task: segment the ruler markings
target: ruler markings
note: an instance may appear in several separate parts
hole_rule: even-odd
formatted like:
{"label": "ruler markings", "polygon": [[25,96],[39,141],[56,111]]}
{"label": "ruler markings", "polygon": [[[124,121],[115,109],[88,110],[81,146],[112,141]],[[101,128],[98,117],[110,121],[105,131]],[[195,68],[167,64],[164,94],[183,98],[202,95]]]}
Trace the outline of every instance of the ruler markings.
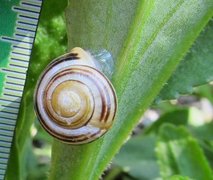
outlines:
{"label": "ruler markings", "polygon": [[17,6],[13,6],[13,10],[16,12],[20,13],[24,13],[28,15],[33,15],[34,17],[38,17],[38,10],[32,10],[28,8],[22,6],[21,8]]}
{"label": "ruler markings", "polygon": [[7,156],[8,155],[5,155],[1,153],[0,154],[0,159],[4,161],[2,162],[7,162],[5,161]]}
{"label": "ruler markings", "polygon": [[7,163],[6,157],[0,157],[0,162],[5,163]]}
{"label": "ruler markings", "polygon": [[22,3],[26,3],[36,5],[41,6],[42,2],[41,1],[31,0],[22,0],[21,3],[22,5]]}
{"label": "ruler markings", "polygon": [[27,30],[34,31],[36,30],[36,26],[26,25],[28,24],[22,24],[17,22],[17,28],[22,28]]}
{"label": "ruler markings", "polygon": [[[3,129],[0,129],[0,136],[1,136],[5,139],[10,141],[11,139],[12,141],[13,136],[13,132],[12,134],[11,130],[5,129],[7,130]],[[7,126],[8,126],[8,125],[7,124]],[[14,126],[13,125],[13,127],[14,127]]]}
{"label": "ruler markings", "polygon": [[27,74],[26,73],[26,69],[19,67],[12,66],[12,68],[10,64],[9,64],[8,68],[19,73]]}
{"label": "ruler markings", "polygon": [[2,36],[1,39],[8,42],[13,43],[19,43],[32,44],[32,40],[28,37],[26,37],[23,39],[22,37],[18,37],[16,36],[12,37]]}
{"label": "ruler markings", "polygon": [[18,68],[22,69],[23,71],[28,69],[27,68],[26,66],[25,66],[14,64],[11,62],[9,64],[10,68],[11,66],[15,68],[17,67]]}
{"label": "ruler markings", "polygon": [[9,73],[7,77],[10,78],[12,78],[16,80],[16,79],[21,80],[26,80],[22,77],[24,76],[15,76],[14,74],[10,73],[10,75]]}
{"label": "ruler markings", "polygon": [[[2,138],[6,139],[4,138],[11,137],[12,139],[13,135],[13,131],[15,127],[13,123],[13,126],[12,124],[8,124],[2,123],[5,127],[7,127],[7,129],[5,128],[1,128],[0,131],[0,136],[5,136]],[[12,128],[9,128],[10,127]]]}
{"label": "ruler markings", "polygon": [[[3,155],[3,151],[0,151],[0,159],[4,158],[2,157]],[[2,146],[2,150],[4,148],[5,150],[6,147],[5,146],[0,144],[0,150]],[[9,155],[8,153],[4,153],[4,154]],[[2,153],[1,154],[1,152],[2,152]],[[4,157],[5,157],[5,156],[4,155]],[[1,161],[0,160],[0,162],[1,162]]]}
{"label": "ruler markings", "polygon": [[40,11],[40,6],[35,4],[25,3],[27,2],[23,2],[21,3],[22,7],[27,8],[28,8],[33,11],[37,11],[36,12]]}
{"label": "ruler markings", "polygon": [[18,73],[24,75],[26,75],[26,73],[21,71],[17,71],[16,69],[10,69],[2,68],[1,70],[4,72],[9,72]]}
{"label": "ruler markings", "polygon": [[0,152],[3,153],[8,154],[9,156],[9,152],[7,148],[3,147],[0,146]]}
{"label": "ruler markings", "polygon": [[6,108],[2,110],[1,111],[1,112],[6,113],[8,113],[12,115],[17,115],[19,113],[15,112],[12,112],[10,109]]}
{"label": "ruler markings", "polygon": [[8,112],[1,111],[1,113],[0,117],[3,117],[6,118],[4,117],[9,118],[12,120],[12,119],[16,119],[17,116],[13,114],[11,114]]}
{"label": "ruler markings", "polygon": [[7,130],[3,129],[0,129],[0,135],[1,139],[9,141],[12,141],[13,136],[13,132],[10,132],[14,130],[15,127],[14,128],[14,126],[15,125],[8,125],[7,123],[7,126],[13,126],[13,129],[8,129],[10,130],[6,129]]}
{"label": "ruler markings", "polygon": [[23,56],[20,54],[21,55],[13,53],[12,52],[11,58],[11,62],[22,63],[26,64],[30,63],[26,60],[27,56]]}
{"label": "ruler markings", "polygon": [[6,76],[8,77],[6,77],[7,83],[16,85],[21,86],[19,85],[24,85],[24,80],[18,79],[17,78],[15,82],[14,83],[14,79],[10,77]]}
{"label": "ruler markings", "polygon": [[[14,120],[9,120],[4,118],[0,118],[1,122],[1,123],[6,124],[9,126],[12,125],[14,125]],[[13,133],[12,131],[11,133]]]}
{"label": "ruler markings", "polygon": [[33,5],[33,2],[21,2],[22,5],[26,7],[29,6],[36,7],[40,9],[40,4],[36,4],[34,3]]}
{"label": "ruler markings", "polygon": [[17,89],[9,87],[5,87],[6,90],[19,92],[20,93],[22,94],[23,90],[24,89]]}
{"label": "ruler markings", "polygon": [[11,112],[14,111],[12,112],[18,113],[19,111],[20,110],[16,107],[10,106],[1,105],[3,109],[4,108],[7,109]]}
{"label": "ruler markings", "polygon": [[[2,164],[4,163],[0,164],[0,169],[3,168],[1,169],[5,169],[7,165],[8,164]],[[2,180],[4,177],[4,176],[0,176]],[[0,145],[0,147],[1,147],[1,146]]]}
{"label": "ruler markings", "polygon": [[[12,56],[11,57],[13,56],[14,58],[14,56],[22,58],[30,58],[30,55],[19,51],[15,51],[11,52],[11,54]],[[14,50],[16,50],[15,48]],[[29,54],[29,51],[28,52]]]}
{"label": "ruler markings", "polygon": [[[7,123],[5,118],[1,123],[8,126],[9,127],[10,126],[14,126],[14,121],[11,120],[8,122]],[[11,134],[12,137],[13,135],[13,131],[9,130],[7,133],[7,134]],[[1,119],[3,119],[2,117]],[[1,131],[1,130],[0,129],[0,131]],[[3,133],[3,130],[2,131]],[[5,131],[5,133],[6,133],[6,132]]]}
{"label": "ruler markings", "polygon": [[[11,142],[7,140],[1,140],[1,144],[3,145],[4,144],[10,146]],[[13,125],[13,127],[14,127],[14,126]]]}
{"label": "ruler markings", "polygon": [[31,49],[28,47],[23,47],[16,44],[12,45],[13,50],[14,49],[17,48],[27,51],[27,50],[31,52]]}
{"label": "ruler markings", "polygon": [[33,18],[38,18],[38,14],[37,14],[34,12],[27,10],[25,10],[13,8],[14,10],[15,11],[21,15]]}
{"label": "ruler markings", "polygon": [[8,70],[10,71],[8,71],[4,69],[1,70],[4,72],[6,72],[8,77],[15,78],[16,79],[25,80],[25,75],[12,71]]}
{"label": "ruler markings", "polygon": [[22,31],[26,33],[31,33],[29,32],[34,33],[34,30],[26,29],[25,29],[21,27],[16,27],[16,29]]}
{"label": "ruler markings", "polygon": [[[1,146],[0,145],[1,153],[5,153],[9,154],[10,150],[9,152],[8,148]],[[0,165],[1,167],[1,163]]]}
{"label": "ruler markings", "polygon": [[[13,137],[14,136],[10,136],[10,137],[11,138],[6,138],[6,136],[4,136],[0,134],[1,137],[3,142],[5,143],[10,143],[10,145],[11,147],[11,143],[10,142],[12,141]],[[9,154],[8,153],[0,153],[0,160],[3,156],[5,157],[8,157]],[[6,139],[4,139],[5,137]],[[8,135],[8,137],[9,137],[9,136]],[[1,155],[2,154],[2,157]],[[0,162],[1,162],[2,161],[0,161]],[[9,145],[9,144],[8,144],[8,145]]]}
{"label": "ruler markings", "polygon": [[[13,138],[13,132],[12,134],[11,130],[5,129],[7,130],[1,129],[0,131],[0,135],[6,138],[9,137],[9,138]],[[4,125],[9,126],[10,126],[12,125],[6,124]],[[3,124],[4,124],[4,123],[3,122]]]}
{"label": "ruler markings", "polygon": [[3,113],[1,116],[0,114],[0,119],[6,119],[11,121],[15,121],[17,119],[11,118],[6,116],[5,118]]}
{"label": "ruler markings", "polygon": [[0,40],[11,44],[11,52],[9,56],[8,66],[6,67],[0,68],[1,72],[5,73],[5,79],[4,83],[2,96],[0,98],[0,180],[4,179],[4,176],[10,152],[11,144],[18,114],[20,104],[25,82],[26,74],[29,62],[32,46],[34,39],[37,26],[40,9],[43,0],[20,0],[20,6],[12,6],[11,10],[17,13],[16,24],[14,32],[13,37],[4,36],[0,36]]}
{"label": "ruler markings", "polygon": [[[11,142],[7,140],[1,140],[1,142],[2,142],[9,145],[10,143],[11,145]],[[14,127],[14,126],[13,125],[13,127]]]}
{"label": "ruler markings", "polygon": [[[5,169],[7,165],[8,164],[2,164],[4,163],[0,164],[0,169]],[[3,176],[0,177],[4,177],[2,179],[5,177]]]}
{"label": "ruler markings", "polygon": [[22,39],[23,38],[30,41],[31,43],[32,41],[33,43],[34,37],[26,35],[27,34],[23,35],[25,34],[17,34],[17,33],[13,36],[19,39]]}
{"label": "ruler markings", "polygon": [[36,21],[35,23],[31,22],[29,24],[29,21],[18,20],[17,23],[19,25],[26,24],[24,25],[34,26],[32,27],[37,28]]}
{"label": "ruler markings", "polygon": [[5,159],[8,155],[9,154],[6,154],[0,153],[0,157],[1,159]]}
{"label": "ruler markings", "polygon": [[13,95],[19,97],[23,96],[21,95],[23,94],[19,91],[17,91],[5,89],[4,94],[8,95],[7,94]]}
{"label": "ruler markings", "polygon": [[[10,103],[12,102],[4,97],[1,97],[0,99],[0,103],[5,105],[10,104],[10,106],[17,107],[18,108],[19,107],[19,103],[18,102],[14,102]],[[0,118],[1,120],[1,116]]]}
{"label": "ruler markings", "polygon": [[[8,155],[6,154],[0,154],[0,158],[1,162],[7,163],[7,161]],[[3,156],[2,157],[2,155],[3,155]]]}
{"label": "ruler markings", "polygon": [[4,172],[5,171],[0,169],[0,179],[2,174],[3,175]]}
{"label": "ruler markings", "polygon": [[4,162],[2,157],[0,157],[0,161],[2,165],[3,163],[5,166],[6,162]]}
{"label": "ruler markings", "polygon": [[17,44],[21,45],[19,43],[27,45],[25,44],[30,45],[32,46],[32,42],[28,41],[25,41],[21,39],[20,40],[15,38],[2,36],[1,39],[6,42],[11,43]]}
{"label": "ruler markings", "polygon": [[17,91],[13,91],[5,89],[4,94],[10,96],[8,95],[16,97],[20,97],[23,95],[21,93]]}
{"label": "ruler markings", "polygon": [[5,105],[7,106],[1,104],[0,107],[0,109],[5,110],[7,110],[11,112],[18,113],[19,109],[17,107],[9,106]]}
{"label": "ruler markings", "polygon": [[8,70],[12,70],[11,71],[19,73],[25,75],[26,74],[26,70],[22,69],[24,68],[16,67],[11,67],[9,64],[8,69]]}
{"label": "ruler markings", "polygon": [[23,0],[20,2],[26,2],[39,5],[41,6],[42,2],[42,0],[37,1],[39,0]]}
{"label": "ruler markings", "polygon": [[[6,144],[0,142],[0,149],[3,150],[1,149],[6,149],[7,148],[8,150],[8,145],[4,145]],[[1,163],[0,165],[1,167]],[[9,147],[10,147],[10,146],[9,145]]]}
{"label": "ruler markings", "polygon": [[22,48],[28,50],[31,48],[31,44],[27,44],[19,43],[20,44],[16,43],[11,47],[15,47]]}
{"label": "ruler markings", "polygon": [[28,17],[19,17],[17,20],[17,22],[24,22],[30,24],[37,25],[38,21],[36,19]]}
{"label": "ruler markings", "polygon": [[10,126],[2,124],[1,128],[0,129],[0,133],[2,130],[10,132],[14,130],[15,126],[14,125],[10,125]]}
{"label": "ruler markings", "polygon": [[9,89],[10,90],[23,92],[23,87],[21,87],[18,85],[11,84],[5,83],[5,89]]}
{"label": "ruler markings", "polygon": [[33,6],[28,5],[30,4],[23,3],[25,4],[20,3],[21,5],[21,7],[17,6],[13,6],[14,11],[18,11],[16,10],[29,13],[33,13],[37,15],[38,15],[38,13],[40,10],[41,9]]}
{"label": "ruler markings", "polygon": [[19,27],[17,28],[16,29],[16,33],[19,34],[23,34],[24,35],[25,34],[27,36],[35,36],[35,32],[34,31],[24,30],[22,30],[24,29]]}
{"label": "ruler markings", "polygon": [[11,58],[11,63],[14,64],[21,65],[22,66],[26,66],[24,67],[28,66],[29,62],[28,61],[24,61],[20,59],[16,58]]}
{"label": "ruler markings", "polygon": [[30,55],[31,51],[28,49],[21,48],[16,46],[13,46],[12,49],[12,53],[10,54],[19,54],[26,55]]}
{"label": "ruler markings", "polygon": [[[3,94],[2,98],[8,99],[11,103],[18,102],[16,103],[20,103],[21,100],[19,100],[21,99],[13,96],[10,96]],[[1,117],[1,116],[0,115],[0,117]]]}
{"label": "ruler markings", "polygon": [[30,58],[30,51],[21,51],[19,50],[18,52],[17,48],[12,50],[14,51],[12,52],[11,53],[11,57],[10,55],[11,59],[13,56],[14,58],[18,57],[22,58],[19,60],[23,60],[21,59],[26,57],[27,59],[27,57]]}
{"label": "ruler markings", "polygon": [[[28,42],[33,43],[34,38],[32,38],[34,37],[29,35],[31,34],[27,35],[29,34],[23,34],[15,33],[14,36],[16,39],[20,41],[21,40],[23,42]],[[22,25],[21,27],[23,27]]]}
{"label": "ruler markings", "polygon": [[[6,142],[3,140],[1,140],[0,145],[0,146],[7,147],[11,147],[11,142]],[[0,162],[1,162],[1,161],[0,160]]]}
{"label": "ruler markings", "polygon": [[25,18],[25,19],[29,19],[29,21],[32,20],[36,20],[37,22],[38,18],[30,16],[27,14],[23,15],[25,14],[19,14],[18,17],[18,19]]}
{"label": "ruler markings", "polygon": [[9,64],[10,68],[11,66],[15,68],[20,68],[24,70],[22,71],[27,70],[27,66],[25,63],[24,65],[22,61],[22,64],[16,63],[18,62],[11,61]]}
{"label": "ruler markings", "polygon": [[22,97],[18,95],[16,95],[6,93],[3,93],[3,95],[11,97],[20,98]]}

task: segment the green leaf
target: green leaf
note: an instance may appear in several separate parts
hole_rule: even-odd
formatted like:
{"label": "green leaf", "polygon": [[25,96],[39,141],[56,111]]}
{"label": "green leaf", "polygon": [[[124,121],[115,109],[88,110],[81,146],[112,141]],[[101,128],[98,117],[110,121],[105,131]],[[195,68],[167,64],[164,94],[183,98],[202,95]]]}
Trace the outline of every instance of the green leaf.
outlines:
{"label": "green leaf", "polygon": [[[178,126],[179,125],[183,125],[188,127],[192,132],[195,131],[194,133],[197,134],[199,133],[200,135],[201,136],[197,135],[198,137],[207,136],[212,136],[211,132],[209,135],[204,133],[203,135],[202,132],[203,131],[207,130],[206,128],[212,129],[211,128],[211,127],[205,125],[203,122],[205,122],[205,120],[203,117],[202,112],[198,109],[194,107],[189,107],[191,108],[177,108],[164,114],[155,122],[149,127],[146,130],[145,128],[145,132],[146,134],[153,133],[158,133],[158,132],[160,128],[163,124],[168,123]],[[206,131],[206,133],[208,132],[210,131]],[[196,129],[200,128],[199,129],[199,130]]]}
{"label": "green leaf", "polygon": [[209,0],[204,1],[200,0],[192,1],[175,0],[167,1],[158,0],[154,1],[150,0],[145,1],[111,0],[107,1],[103,0],[95,1],[82,0],[78,1],[70,0],[66,15],[67,19],[69,48],[76,46],[80,46],[84,48],[95,49],[104,48],[112,52],[113,57],[116,61],[116,69],[112,81],[117,92],[118,100],[118,111],[114,125],[106,135],[98,140],[89,144],[77,146],[65,144],[55,140],[53,146],[51,174],[50,172],[50,179],[59,179],[59,178],[80,180],[86,178],[90,180],[98,179],[104,169],[121,146],[126,140],[142,114],[155,98],[163,85],[168,79],[178,64],[203,28],[212,16],[213,1]]}
{"label": "green leaf", "polygon": [[168,180],[192,180],[192,179],[185,176],[175,175],[173,176],[165,179]]}
{"label": "green leaf", "polygon": [[213,143],[213,130],[212,132],[213,126],[213,121],[210,122],[205,124],[204,124],[200,126],[190,126],[190,128],[189,128],[195,137],[196,137],[204,141],[212,141]]}
{"label": "green leaf", "polygon": [[177,109],[167,112],[161,116],[158,120],[154,122],[151,126],[146,128],[144,133],[147,134],[157,134],[162,125],[166,124],[164,123],[171,124],[177,126],[182,125],[186,127],[192,133],[194,137],[203,141],[213,141],[213,130],[212,132],[213,126],[213,122],[206,122],[206,123],[201,111],[196,108],[192,107],[188,108],[183,108]]}
{"label": "green leaf", "polygon": [[193,108],[183,108],[170,111],[164,114],[155,122],[149,127],[145,129],[144,134],[154,134],[158,135],[159,131],[164,124],[169,124],[177,126],[182,125],[186,127],[191,133],[193,137],[197,139],[207,158],[212,168],[213,166],[213,130],[212,132],[213,127],[213,123],[212,121],[207,123],[203,117],[202,113],[198,109],[191,107]]}
{"label": "green leaf", "polygon": [[213,105],[213,85],[207,84],[206,85],[200,86],[195,89],[195,95],[202,98],[207,98]]}
{"label": "green leaf", "polygon": [[174,99],[178,98],[180,94],[185,94],[192,93],[193,89],[193,87],[198,86],[211,81],[213,80],[213,24],[213,20],[211,20],[205,29],[200,35],[192,47],[189,52],[168,81],[162,90],[157,98],[157,101],[168,99]]}
{"label": "green leaf", "polygon": [[155,150],[156,137],[152,135],[150,136],[144,136],[143,135],[136,137],[132,137],[121,149],[121,150],[118,155],[116,155],[114,161],[113,159],[113,164],[117,165],[123,168],[123,170],[129,174],[131,176],[137,179],[154,179],[159,177],[159,171],[158,166],[156,160],[155,153],[154,148]]}
{"label": "green leaf", "polygon": [[156,151],[160,167],[161,175],[163,178],[167,178],[173,175],[177,174],[190,177],[190,178],[198,180],[209,179],[213,179],[213,175],[210,167],[203,153],[203,152],[195,138],[192,137],[184,127],[176,127],[172,125],[166,124],[161,127],[159,135],[159,139],[157,145]]}
{"label": "green leaf", "polygon": [[[67,4],[67,1],[61,1],[53,0],[51,1],[44,1],[41,12],[39,24],[33,49],[29,67],[27,77],[20,109],[16,127],[15,136],[12,147],[10,158],[8,165],[7,173],[8,179],[19,179],[18,175],[16,174],[20,174],[20,179],[23,179],[24,174],[26,173],[24,160],[19,157],[24,157],[24,150],[26,141],[30,138],[30,128],[32,124],[35,119],[33,104],[33,95],[37,79],[45,67],[52,59],[61,54],[66,50],[67,40],[66,35],[65,22],[63,12]],[[15,173],[14,170],[19,171],[19,173]]]}
{"label": "green leaf", "polygon": [[190,131],[193,135],[195,137],[198,139],[200,145],[204,151],[205,154],[212,168],[213,168],[213,133],[212,128],[213,130],[213,121],[210,122],[205,124],[204,124],[200,126],[189,126],[189,129]]}
{"label": "green leaf", "polygon": [[68,50],[74,47],[82,47],[85,49],[90,49],[93,51],[97,51],[101,49],[105,49],[112,53],[113,57],[117,60],[117,57],[121,48],[122,48],[132,23],[139,0],[115,0],[117,1],[110,0],[106,1],[102,0],[90,0],[89,2],[86,0],[74,1],[76,0],[69,0],[69,5],[66,11],[67,26],[68,36]]}
{"label": "green leaf", "polygon": [[164,114],[156,121],[149,127],[148,126],[145,130],[145,134],[154,133],[158,133],[158,132],[160,128],[163,124],[168,123],[175,125],[187,125],[189,120],[190,112],[191,111],[187,108],[183,108],[181,109],[176,109],[171,111]]}

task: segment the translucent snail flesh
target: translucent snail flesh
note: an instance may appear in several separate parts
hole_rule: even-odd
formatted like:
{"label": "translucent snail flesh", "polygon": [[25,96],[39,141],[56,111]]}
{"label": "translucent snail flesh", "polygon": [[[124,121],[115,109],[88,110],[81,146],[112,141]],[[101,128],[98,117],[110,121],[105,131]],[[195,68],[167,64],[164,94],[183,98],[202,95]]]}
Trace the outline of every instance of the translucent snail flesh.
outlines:
{"label": "translucent snail flesh", "polygon": [[53,136],[65,142],[72,144],[81,144],[93,141],[101,136],[108,131],[112,124],[114,119],[117,107],[117,103],[115,91],[112,85],[105,75],[98,70],[93,58],[87,51],[77,47],[71,50],[72,51],[56,59],[51,63],[48,66],[43,73],[38,81],[34,99],[35,101],[35,111],[43,127]]}

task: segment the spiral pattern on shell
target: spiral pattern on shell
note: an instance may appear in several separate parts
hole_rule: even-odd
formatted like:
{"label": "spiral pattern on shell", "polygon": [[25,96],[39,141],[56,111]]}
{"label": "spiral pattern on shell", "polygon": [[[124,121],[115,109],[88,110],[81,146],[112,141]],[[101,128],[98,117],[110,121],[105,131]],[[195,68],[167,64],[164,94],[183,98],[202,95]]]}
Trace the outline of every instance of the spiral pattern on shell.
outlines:
{"label": "spiral pattern on shell", "polygon": [[115,116],[117,105],[115,92],[112,85],[105,75],[95,68],[91,55],[82,49],[80,48],[75,48],[70,52],[54,60],[45,70],[38,82],[35,94],[35,109],[38,117],[43,127],[53,136],[65,142],[72,144],[81,144],[93,141],[103,135],[111,126]]}

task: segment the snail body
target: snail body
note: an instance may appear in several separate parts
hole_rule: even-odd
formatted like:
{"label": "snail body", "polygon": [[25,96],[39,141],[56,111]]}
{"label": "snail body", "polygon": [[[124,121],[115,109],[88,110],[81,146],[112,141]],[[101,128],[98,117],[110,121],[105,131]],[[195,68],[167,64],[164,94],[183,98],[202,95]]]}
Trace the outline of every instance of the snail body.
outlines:
{"label": "snail body", "polygon": [[81,144],[91,142],[105,134],[112,125],[115,115],[117,107],[117,103],[115,91],[112,85],[106,76],[97,69],[97,66],[92,56],[87,52],[78,47],[71,50],[71,52],[59,57],[49,64],[38,81],[35,93],[35,111],[43,127],[52,135],[62,141],[72,144]]}

